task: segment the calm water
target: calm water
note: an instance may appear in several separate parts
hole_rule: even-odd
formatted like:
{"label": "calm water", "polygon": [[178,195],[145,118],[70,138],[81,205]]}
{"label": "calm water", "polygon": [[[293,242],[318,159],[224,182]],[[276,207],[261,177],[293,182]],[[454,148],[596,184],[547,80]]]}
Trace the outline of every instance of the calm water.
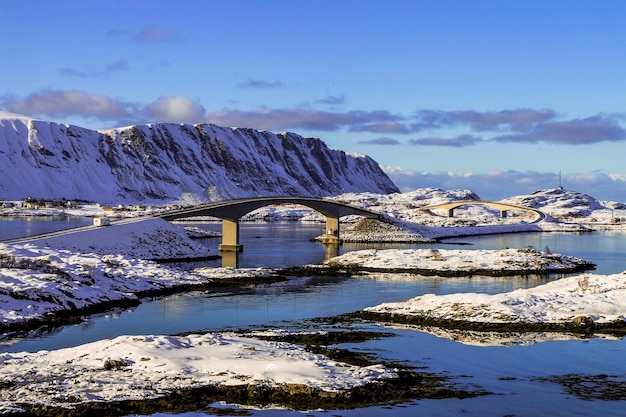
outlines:
{"label": "calm water", "polygon": [[[561,386],[537,381],[541,377],[570,374],[596,375],[601,374],[613,375],[622,380],[626,378],[626,345],[623,340],[598,338],[587,340],[550,340],[527,345],[474,346],[414,329],[396,328],[397,337],[343,346],[373,352],[384,358],[404,361],[448,376],[461,386],[475,386],[499,394],[472,399],[424,400],[393,407],[375,407],[346,411],[315,411],[306,415],[381,416],[408,416],[412,415],[443,416],[455,415],[472,416],[561,416],[626,415],[626,403],[618,401],[583,400],[565,392]],[[389,301],[405,300],[424,293],[482,292],[493,293],[534,286],[555,278],[521,277],[494,278],[490,277],[456,278],[423,277],[408,275],[376,275],[366,278],[311,278],[226,292],[179,295],[145,302],[137,308],[92,318],[85,323],[6,342],[0,349],[4,351],[32,351],[70,346],[121,334],[172,333],[199,330],[218,330],[265,324],[293,329],[304,319],[338,314]],[[626,271],[626,234],[604,232],[591,234],[524,234],[457,239],[436,247],[473,249],[535,246],[538,250],[547,247],[552,251],[582,257],[598,264],[597,273],[609,274]],[[324,224],[279,223],[261,224],[242,224],[241,234],[244,251],[240,259],[241,267],[254,266],[281,267],[321,262],[328,255],[323,245],[308,240],[323,233]],[[299,412],[274,411],[253,411],[253,415],[303,416]],[[219,230],[219,223],[193,224],[211,230]],[[346,244],[340,248],[340,252],[366,247]],[[211,248],[217,248],[218,239],[208,239],[203,242]],[[471,245],[456,246],[453,242]]]}
{"label": "calm water", "polygon": [[87,218],[64,216],[45,217],[31,216],[23,217],[2,217],[0,220],[0,240],[10,239],[23,237],[73,228],[92,224],[93,219]]}

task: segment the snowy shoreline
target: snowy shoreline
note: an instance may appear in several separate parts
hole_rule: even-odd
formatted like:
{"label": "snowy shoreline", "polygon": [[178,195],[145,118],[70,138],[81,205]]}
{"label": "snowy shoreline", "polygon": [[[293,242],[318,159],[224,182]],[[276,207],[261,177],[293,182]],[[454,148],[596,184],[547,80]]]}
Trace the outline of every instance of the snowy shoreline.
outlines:
{"label": "snowy shoreline", "polygon": [[484,275],[493,276],[526,275],[530,274],[543,275],[558,273],[570,273],[583,271],[596,268],[594,264],[588,261],[575,257],[558,254],[539,252],[531,248],[521,249],[483,250],[398,249],[391,249],[385,250],[371,249],[350,252],[327,260],[325,264],[334,268],[357,271],[396,273],[411,273],[425,275],[452,276],[463,276]]}

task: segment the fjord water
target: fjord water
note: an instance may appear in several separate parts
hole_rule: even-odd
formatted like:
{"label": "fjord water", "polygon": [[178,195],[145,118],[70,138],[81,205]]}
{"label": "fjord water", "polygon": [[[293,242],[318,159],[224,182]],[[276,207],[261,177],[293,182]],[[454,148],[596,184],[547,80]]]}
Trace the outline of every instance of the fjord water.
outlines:
{"label": "fjord water", "polygon": [[73,228],[92,224],[93,220],[89,218],[65,216],[51,216],[47,217],[41,216],[21,216],[17,217],[3,217],[0,221],[0,240],[4,240],[29,236]]}
{"label": "fjord water", "polygon": [[[599,337],[584,339],[559,335],[540,335],[539,341],[526,341],[507,334],[508,339],[495,340],[494,345],[478,344],[486,341],[487,336],[459,333],[449,337],[422,329],[365,325],[371,329],[395,332],[397,336],[362,343],[337,346],[373,353],[386,360],[394,360],[413,365],[427,372],[443,373],[458,388],[479,388],[495,394],[469,399],[416,400],[408,404],[350,410],[330,410],[310,411],[306,415],[381,416],[438,415],[504,416],[626,415],[623,401],[579,397],[558,384],[542,381],[546,377],[569,375],[598,376],[603,375],[623,381],[626,377],[626,344],[622,339]],[[447,278],[380,274],[362,278],[329,277],[319,278],[300,278],[281,283],[225,291],[187,294],[145,301],[137,308],[94,317],[83,323],[8,341],[0,349],[9,352],[60,348],[124,334],[170,334],[188,331],[219,330],[261,325],[294,330],[309,318],[332,316],[388,301],[401,301],[426,293],[480,292],[495,293],[535,286],[557,277],[495,277]],[[495,249],[528,246],[585,258],[599,265],[595,273],[610,274],[626,271],[626,233],[597,232],[589,234],[530,234],[498,235],[457,239],[435,245],[381,245],[381,247],[408,247],[478,249]],[[329,255],[323,245],[309,240],[323,233],[323,225],[314,223],[242,223],[241,234],[244,250],[240,258],[240,267],[285,267],[320,262]],[[255,410],[250,415],[302,416],[298,411]],[[371,246],[345,244],[339,248],[339,253]],[[219,230],[220,225],[215,223],[193,224],[208,230]],[[218,239],[207,239],[203,242],[211,248],[217,249]]]}

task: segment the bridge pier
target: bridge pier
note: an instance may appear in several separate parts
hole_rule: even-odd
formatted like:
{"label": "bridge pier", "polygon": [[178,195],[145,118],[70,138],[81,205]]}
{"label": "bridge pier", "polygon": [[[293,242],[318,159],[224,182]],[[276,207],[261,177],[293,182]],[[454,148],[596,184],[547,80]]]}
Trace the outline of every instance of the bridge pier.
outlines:
{"label": "bridge pier", "polygon": [[448,209],[448,217],[450,218],[454,217],[454,208],[450,208],[452,209]]}
{"label": "bridge pier", "polygon": [[239,268],[239,260],[240,254],[239,252],[229,251],[223,251],[221,255],[222,259],[221,267],[225,268]]}
{"label": "bridge pier", "polygon": [[326,232],[322,241],[325,244],[340,244],[340,225],[338,217],[326,216]]}
{"label": "bridge pier", "polygon": [[500,217],[502,218],[506,218],[507,216],[507,210],[500,210]]}
{"label": "bridge pier", "polygon": [[243,252],[243,245],[239,244],[239,224],[237,220],[226,219],[222,219],[222,243],[218,247],[218,251],[231,252]]}

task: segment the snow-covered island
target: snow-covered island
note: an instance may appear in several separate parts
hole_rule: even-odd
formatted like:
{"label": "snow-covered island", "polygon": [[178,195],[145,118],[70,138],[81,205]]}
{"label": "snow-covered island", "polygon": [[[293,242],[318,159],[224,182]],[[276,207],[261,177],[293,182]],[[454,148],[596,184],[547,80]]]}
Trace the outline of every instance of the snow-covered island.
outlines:
{"label": "snow-covered island", "polygon": [[502,294],[470,294],[466,293],[442,295],[427,294],[404,302],[386,303],[366,309],[356,315],[372,320],[425,325],[456,329],[465,329],[485,331],[557,331],[590,333],[597,332],[614,332],[626,335],[626,273],[611,275],[599,275],[587,274],[559,279],[530,289],[521,289]]}
{"label": "snow-covered island", "polygon": [[[269,392],[296,400],[300,397],[309,397],[312,392],[317,392],[319,396],[340,396],[342,391],[375,384],[397,377],[397,373],[380,365],[366,366],[353,366],[335,361],[292,344],[239,336],[231,333],[210,333],[184,336],[121,336],[111,340],[104,340],[71,348],[33,353],[0,353],[0,414],[47,407],[54,409],[74,409],[78,415],[99,415],[98,410],[106,409],[106,403],[143,401],[166,397],[172,393],[205,389],[208,394],[227,390],[242,391],[244,397],[257,395],[262,402]],[[133,409],[132,403],[118,408]],[[194,396],[188,393],[188,401]]]}
{"label": "snow-covered island", "polygon": [[325,264],[335,268],[353,271],[387,272],[392,273],[412,273],[424,275],[455,276],[494,275],[500,276],[505,275],[568,273],[593,269],[596,265],[583,259],[559,254],[540,252],[532,248],[520,249],[482,250],[403,249],[391,249],[383,250],[371,249],[350,252],[327,260]]}

